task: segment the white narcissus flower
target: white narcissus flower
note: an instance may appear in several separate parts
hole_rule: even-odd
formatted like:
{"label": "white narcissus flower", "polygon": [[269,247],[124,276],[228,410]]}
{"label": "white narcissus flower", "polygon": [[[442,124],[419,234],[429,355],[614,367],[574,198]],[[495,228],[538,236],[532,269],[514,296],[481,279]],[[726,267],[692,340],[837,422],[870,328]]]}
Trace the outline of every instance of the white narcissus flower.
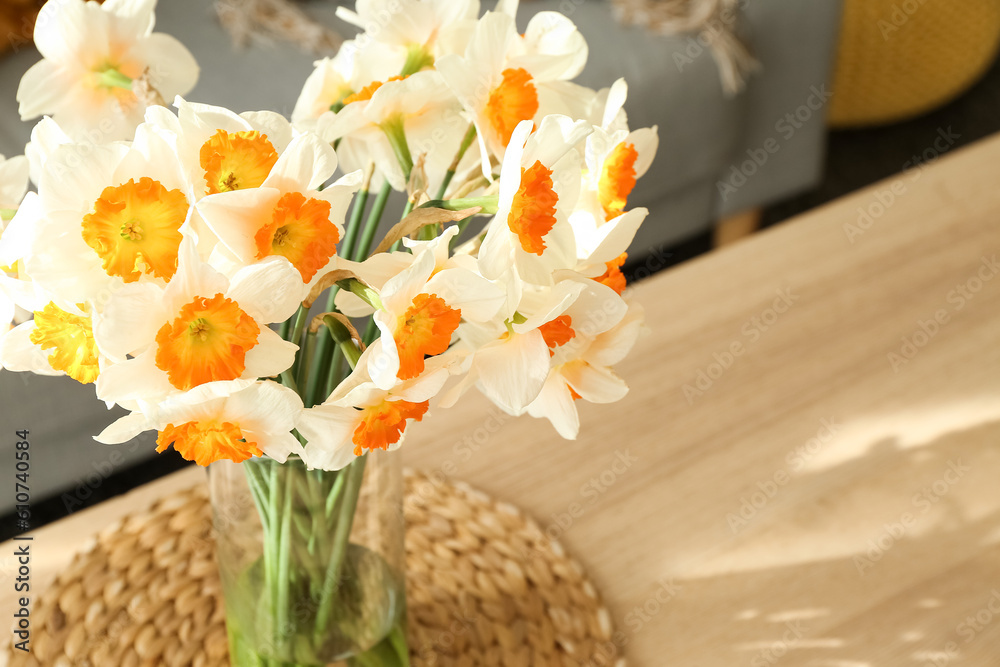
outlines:
{"label": "white narcissus flower", "polygon": [[31,226],[29,246],[21,253],[28,276],[56,298],[57,305],[63,308],[93,301],[99,305],[124,284],[136,282],[167,283],[175,272],[181,239],[191,230],[193,195],[171,146],[161,136],[141,125],[134,144],[116,143],[99,146],[84,144],[60,144],[45,161],[39,184],[40,211]]}
{"label": "white narcissus flower", "polygon": [[326,470],[340,470],[367,451],[377,450],[392,451],[401,445],[409,422],[422,420],[428,410],[430,399],[437,395],[449,376],[446,359],[436,357],[428,360],[424,372],[413,378],[396,384],[388,390],[378,388],[367,375],[368,361],[373,348],[369,348],[362,354],[355,370],[322,405],[304,410],[298,424],[298,432],[307,439],[302,458],[308,467]]}
{"label": "white narcissus flower", "polygon": [[459,383],[446,391],[440,401],[441,407],[451,407],[470,387],[475,386],[489,399],[508,414],[520,415],[538,395],[549,373],[549,347],[540,328],[564,314],[579,297],[586,285],[575,280],[562,280],[551,287],[524,286],[514,313],[504,321],[503,310],[494,321],[480,324],[466,323],[461,326],[457,345],[448,353],[461,361],[461,369],[467,372]]}
{"label": "white narcissus flower", "polygon": [[[315,62],[313,72],[308,76],[293,110],[291,119],[295,126],[304,129],[314,129],[317,119],[337,106],[346,98],[355,92],[358,78],[356,61],[357,45],[352,41],[345,42],[336,56],[324,58]],[[386,72],[386,79],[393,74]],[[366,80],[364,86],[372,82]]]}
{"label": "white narcissus flower", "polygon": [[191,184],[196,200],[211,194],[254,188],[262,185],[293,137],[293,130],[289,122],[279,114],[267,111],[236,113],[222,107],[188,102],[178,96],[174,103],[177,108],[176,115],[164,107],[152,107],[146,113],[147,125],[161,134],[173,147],[184,173]]}
{"label": "white narcissus flower", "polygon": [[435,65],[476,125],[483,161],[484,174],[490,176],[489,155],[503,160],[514,131],[520,122],[537,119],[584,105],[593,95],[592,91],[564,83],[580,74],[587,59],[586,42],[567,17],[557,12],[542,12],[533,17],[523,37],[518,34],[513,18],[505,13],[489,12],[477,24],[464,56],[452,55],[440,58]]}
{"label": "white narcissus flower", "polygon": [[581,399],[594,403],[611,403],[622,399],[628,391],[627,385],[610,369],[630,351],[642,327],[642,310],[637,305],[630,309],[625,301],[609,287],[566,272],[566,280],[581,282],[585,286],[579,298],[559,316],[542,325],[539,329],[548,347],[551,358],[550,370],[540,393],[527,407],[528,414],[549,419],[561,436],[568,439],[575,439],[579,429],[579,419],[574,401]]}
{"label": "white narcissus flower", "polygon": [[284,340],[266,325],[286,320],[296,311],[306,294],[298,272],[285,258],[271,257],[236,272],[231,281],[200,259],[190,238],[182,244],[177,273],[165,289],[149,282],[126,285],[117,291],[103,310],[94,316],[94,337],[99,349],[115,363],[103,369],[96,386],[99,399],[113,402],[156,401],[210,382],[277,376],[292,365],[297,346]]}
{"label": "white narcissus flower", "polygon": [[50,0],[42,9],[35,24],[34,41],[44,59],[29,69],[22,79],[17,94],[22,120],[29,120],[44,114],[52,116],[77,141],[89,136],[92,144],[129,138],[142,119],[144,107],[129,88],[129,81],[147,74],[151,85],[167,100],[190,91],[197,81],[199,70],[193,56],[178,40],[161,33],[153,33],[155,0],[107,0],[102,4],[80,0]]}
{"label": "white narcissus flower", "polygon": [[461,322],[484,322],[492,320],[504,303],[506,295],[499,287],[470,270],[462,268],[446,268],[437,272],[434,246],[421,250],[412,265],[385,283],[379,294],[382,308],[375,312],[374,320],[382,336],[371,347],[368,355],[368,374],[374,384],[384,390],[391,389],[396,383],[417,378],[425,369],[425,359],[446,353]]}
{"label": "white narcissus flower", "polygon": [[376,42],[383,51],[392,48],[402,50],[408,57],[403,73],[409,74],[434,65],[436,57],[454,52],[463,47],[480,10],[479,0],[359,0],[354,10],[338,6],[337,17],[366,31],[360,40],[364,39]]}
{"label": "white narcissus flower", "polygon": [[479,253],[479,265],[482,275],[491,280],[499,279],[513,266],[521,280],[538,285],[552,285],[552,271],[571,268],[576,265],[576,251],[574,234],[568,219],[579,197],[581,178],[580,157],[574,146],[592,130],[586,123],[563,116],[546,116],[535,133],[531,121],[522,121],[513,134],[501,169],[498,214],[489,225]]}
{"label": "white narcissus flower", "polygon": [[[423,71],[412,75],[375,82],[344,100],[345,107],[335,114],[331,113],[319,118],[316,131],[324,140],[332,143],[339,140],[338,153],[345,170],[363,169],[373,162],[377,173],[388,180],[395,190],[404,190],[407,184],[404,172],[400,164],[400,150],[404,151],[411,162],[425,154],[425,170],[430,183],[440,182],[455,156],[468,128],[460,113],[460,106],[438,73],[434,71]],[[468,151],[464,164],[474,163],[478,158],[474,151]]]}
{"label": "white narcissus flower", "polygon": [[309,132],[294,138],[271,169],[266,179],[257,187],[209,195],[196,205],[206,224],[219,240],[212,262],[218,267],[229,264],[240,268],[270,256],[284,256],[297,269],[303,282],[311,286],[337,265],[337,245],[343,234],[343,223],[353,195],[360,186],[363,176],[359,171],[348,174],[321,191],[316,189],[333,176],[337,166],[337,157],[332,147]]}
{"label": "white narcissus flower", "polygon": [[650,168],[658,146],[657,128],[644,128],[630,132],[627,127],[621,127],[621,106],[624,102],[627,90],[624,80],[619,80],[610,90],[603,117],[604,127],[598,127],[586,138],[583,187],[577,208],[569,218],[575,233],[579,263],[576,270],[591,277],[604,276],[603,282],[620,286],[619,293],[624,289],[624,279],[619,268],[626,259],[625,252],[648,213],[644,208],[625,211],[627,201],[636,183]]}
{"label": "white narcissus flower", "polygon": [[94,439],[105,444],[121,444],[148,430],[158,430],[157,451],[162,452],[171,445],[185,459],[205,467],[218,460],[231,460],[239,463],[252,457],[266,455],[279,462],[285,462],[290,454],[302,454],[302,446],[291,432],[296,427],[303,408],[302,401],[294,391],[270,381],[239,380],[208,383],[150,406],[150,414],[134,412],[116,421]]}
{"label": "white narcissus flower", "polygon": [[50,302],[43,306],[37,304],[33,319],[16,326],[0,338],[0,367],[17,372],[30,372],[40,375],[66,375],[83,384],[93,384],[99,376],[103,360],[94,341],[90,314],[78,308],[69,307],[65,310]]}

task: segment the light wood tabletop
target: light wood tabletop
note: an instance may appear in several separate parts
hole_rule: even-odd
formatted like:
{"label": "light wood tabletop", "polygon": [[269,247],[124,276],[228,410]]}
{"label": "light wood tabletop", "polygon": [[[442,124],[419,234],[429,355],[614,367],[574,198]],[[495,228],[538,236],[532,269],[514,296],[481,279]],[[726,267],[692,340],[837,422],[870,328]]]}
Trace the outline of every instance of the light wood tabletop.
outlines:
{"label": "light wood tabletop", "polygon": [[[581,438],[563,442],[543,421],[507,418],[476,394],[452,411],[439,411],[413,431],[403,450],[408,464],[476,486],[531,513],[586,567],[610,607],[630,665],[872,667],[891,665],[994,665],[1000,661],[1000,263],[1000,138],[993,138],[639,283],[631,294],[646,305],[651,332],[619,369],[633,389],[620,405],[582,406]],[[42,587],[99,528],[158,497],[203,478],[204,471],[187,470],[35,532],[33,582]],[[13,545],[0,545],[1,588],[12,589]]]}

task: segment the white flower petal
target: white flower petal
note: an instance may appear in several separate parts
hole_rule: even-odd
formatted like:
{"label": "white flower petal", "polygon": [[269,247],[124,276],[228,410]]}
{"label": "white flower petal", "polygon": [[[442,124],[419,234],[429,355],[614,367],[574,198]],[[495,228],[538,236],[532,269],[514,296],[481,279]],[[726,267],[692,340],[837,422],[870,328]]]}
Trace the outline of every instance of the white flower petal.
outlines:
{"label": "white flower petal", "polygon": [[27,191],[29,176],[29,162],[25,156],[17,156],[4,160],[0,160],[0,208],[13,209],[18,208]]}
{"label": "white flower petal", "polygon": [[93,313],[93,327],[95,340],[101,353],[115,361],[125,361],[127,355],[135,355],[153,343],[159,329],[173,314],[164,309],[163,288],[153,283],[139,282],[120,286],[119,290],[104,308]]}
{"label": "white flower petal", "polygon": [[170,383],[167,374],[159,369],[155,363],[156,348],[154,347],[136,357],[120,363],[116,363],[101,369],[101,373],[96,382],[97,395],[100,400],[113,402],[121,405],[127,401],[143,400],[147,399],[154,400],[177,392]]}
{"label": "white flower petal", "polygon": [[583,362],[576,362],[563,365],[561,375],[569,384],[583,399],[593,403],[614,403],[625,397],[628,392],[628,385],[609,368],[596,366]]}
{"label": "white flower petal", "polygon": [[277,333],[266,327],[262,326],[257,345],[246,352],[245,361],[246,368],[243,375],[244,378],[255,378],[276,377],[293,365],[298,346],[282,339]]}
{"label": "white flower petal", "polygon": [[277,432],[273,431],[263,432],[240,430],[248,440],[255,442],[260,449],[269,457],[280,463],[285,463],[290,455],[294,454],[301,457],[305,454],[305,450],[296,436],[289,432]]}
{"label": "white flower petal", "polygon": [[530,415],[537,418],[547,418],[555,428],[559,435],[568,440],[576,440],[579,430],[579,416],[571,393],[565,382],[558,373],[553,371],[536,399],[528,406],[527,410]]}
{"label": "white flower petal", "polygon": [[239,115],[248,122],[256,129],[265,135],[277,152],[281,153],[286,150],[293,138],[293,130],[287,119],[280,114],[269,111],[258,111],[254,112],[244,112]]}
{"label": "white flower petal", "polygon": [[197,83],[200,72],[199,66],[190,51],[177,39],[167,34],[155,33],[140,41],[136,48],[149,67],[150,84],[157,89],[167,101],[179,95],[185,95],[191,91]]}
{"label": "white flower petal", "polygon": [[284,192],[302,192],[316,189],[330,178],[336,170],[338,162],[333,148],[314,134],[308,133],[295,137],[278,159],[262,186],[276,188]]}
{"label": "white flower petal", "polygon": [[265,324],[285,321],[295,313],[308,294],[297,269],[284,257],[272,256],[237,271],[232,280],[226,295],[238,303],[242,309],[260,323]]}
{"label": "white flower petal", "polygon": [[10,266],[29,255],[35,228],[43,214],[41,198],[35,193],[29,193],[25,197],[14,216],[0,235],[0,264]]}
{"label": "white flower petal", "polygon": [[505,302],[506,294],[494,283],[468,270],[457,268],[441,270],[427,282],[424,291],[439,296],[451,307],[461,309],[463,319],[480,322],[493,318]]}
{"label": "white flower petal", "polygon": [[257,251],[255,236],[262,226],[271,222],[271,213],[281,195],[277,189],[264,187],[260,187],[208,195],[196,204],[197,209],[206,224],[228,250],[245,265],[255,261]]}
{"label": "white flower petal", "polygon": [[48,362],[48,355],[41,347],[31,343],[29,337],[34,328],[34,321],[29,321],[15,327],[0,337],[0,367],[14,372],[30,372],[40,375],[59,376],[65,373],[53,369]]}
{"label": "white flower petal", "polygon": [[35,23],[34,34],[35,46],[45,59],[64,65],[78,65],[79,56],[91,50],[89,45],[107,43],[107,27],[109,16],[95,3],[86,3],[81,0],[54,0],[43,7]]}
{"label": "white flower petal", "polygon": [[308,467],[331,471],[340,470],[357,458],[354,454],[353,433],[357,426],[361,413],[355,409],[328,405],[322,405],[303,411],[297,429],[307,441],[302,457]]}
{"label": "white flower petal", "polygon": [[375,321],[382,336],[366,350],[366,366],[368,374],[375,386],[383,390],[388,391],[396,385],[400,364],[397,347],[393,339],[393,332],[387,315],[381,311],[375,315]]}
{"label": "white flower petal", "polygon": [[287,433],[295,428],[303,410],[302,400],[293,390],[273,382],[267,381],[257,383],[230,396],[226,404],[226,414],[238,420],[240,428],[256,432],[279,433]]}
{"label": "white flower petal", "polygon": [[478,387],[484,395],[503,409],[513,414],[518,414],[537,397],[547,377],[549,368],[549,351],[541,334],[536,330],[523,334],[516,334],[501,342],[485,347],[476,354],[474,363],[478,373]]}
{"label": "white flower petal", "polygon": [[143,432],[156,428],[147,416],[141,413],[131,413],[117,420],[107,427],[98,435],[93,438],[98,442],[111,445],[128,442]]}

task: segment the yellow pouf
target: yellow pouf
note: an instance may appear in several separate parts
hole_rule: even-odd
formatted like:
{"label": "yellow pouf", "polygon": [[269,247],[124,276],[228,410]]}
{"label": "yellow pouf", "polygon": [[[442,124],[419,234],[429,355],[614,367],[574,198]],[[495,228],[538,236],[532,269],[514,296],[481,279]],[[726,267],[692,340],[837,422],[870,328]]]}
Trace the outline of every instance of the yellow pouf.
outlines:
{"label": "yellow pouf", "polygon": [[1000,3],[996,0],[845,0],[829,119],[831,126],[854,127],[895,122],[925,113],[953,99],[966,90],[991,66],[1000,45]]}

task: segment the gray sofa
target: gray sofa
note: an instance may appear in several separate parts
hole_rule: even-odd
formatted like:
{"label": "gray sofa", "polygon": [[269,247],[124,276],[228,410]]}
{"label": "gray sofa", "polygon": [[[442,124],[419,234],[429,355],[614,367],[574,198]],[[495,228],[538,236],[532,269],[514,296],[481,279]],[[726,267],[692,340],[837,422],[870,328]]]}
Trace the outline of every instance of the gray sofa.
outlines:
{"label": "gray sofa", "polygon": [[[839,21],[840,0],[801,2],[756,0],[746,3],[745,35],[762,67],[742,95],[725,97],[714,58],[694,37],[654,35],[640,28],[622,26],[612,17],[609,4],[601,0],[548,0],[522,3],[523,21],[534,11],[551,10],[568,12],[591,44],[591,60],[579,82],[596,87],[607,86],[623,75],[630,83],[628,110],[632,127],[659,125],[660,152],[650,172],[640,182],[630,204],[647,206],[652,212],[629,253],[635,259],[708,229],[722,216],[773,202],[814,185],[820,176],[825,131],[823,103]],[[109,413],[91,391],[66,378],[44,378],[0,371],[0,462],[1,470],[13,469],[14,430],[30,429],[32,442],[32,494],[39,499],[70,487],[78,497],[114,470],[153,455],[153,438],[148,435],[125,447],[109,448],[90,439],[120,413]],[[208,0],[162,0],[159,5],[157,30],[173,34],[184,42],[202,65],[201,80],[189,98],[239,110],[272,109],[289,115],[314,58],[288,43],[259,44],[236,52],[216,20]],[[7,155],[21,154],[32,125],[19,121],[14,96],[20,75],[39,58],[32,48],[0,58],[0,152]],[[347,30],[333,15],[335,2],[315,0],[305,5],[311,15]],[[0,513],[12,509],[13,492],[0,495]]]}

